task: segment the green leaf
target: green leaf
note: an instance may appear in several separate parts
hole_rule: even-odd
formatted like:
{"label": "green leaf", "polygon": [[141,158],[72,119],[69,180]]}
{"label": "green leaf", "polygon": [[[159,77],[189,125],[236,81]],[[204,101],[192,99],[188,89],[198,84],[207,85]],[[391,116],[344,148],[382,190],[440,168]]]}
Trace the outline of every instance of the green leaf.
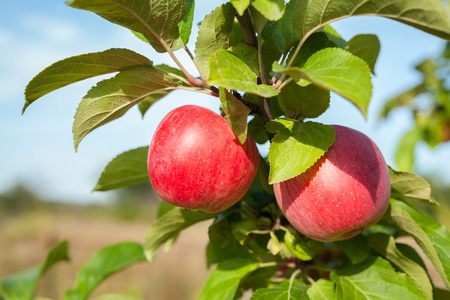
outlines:
{"label": "green leaf", "polygon": [[370,68],[372,73],[375,74],[375,66],[381,47],[380,42],[377,36],[372,34],[361,34],[355,36],[348,41],[348,50],[356,56],[361,58],[368,64]]}
{"label": "green leaf", "polygon": [[137,53],[127,49],[118,49],[114,48],[101,52],[85,54],[64,59],[53,64],[42,71],[31,80],[28,84],[25,91],[25,104],[22,113],[24,113],[27,107],[36,100],[45,95],[53,91],[76,82],[86,79],[123,70],[130,67],[145,66],[151,66],[152,62],[145,57]]}
{"label": "green leaf", "polygon": [[209,267],[213,264],[235,258],[244,258],[253,259],[255,254],[251,254],[246,246],[241,245],[236,239],[231,231],[231,226],[227,219],[222,220],[210,226],[208,231],[209,237],[209,242],[206,251],[206,258],[207,266]]}
{"label": "green leaf", "polygon": [[155,254],[159,247],[169,241],[171,244],[176,239],[181,231],[194,224],[209,219],[214,218],[216,214],[210,214],[199,211],[190,211],[177,207],[167,212],[160,218],[155,221],[148,229],[146,233],[144,247],[146,256],[148,261],[152,262]]}
{"label": "green leaf", "polygon": [[450,234],[444,226],[438,223],[431,217],[421,212],[414,209],[407,204],[397,200],[391,199],[391,204],[384,218],[390,223],[395,225],[410,235],[411,235],[427,256],[448,288],[450,288],[449,277],[450,279],[450,254],[448,250],[450,247]]}
{"label": "green leaf", "polygon": [[241,279],[259,267],[259,263],[253,259],[233,258],[219,263],[216,269],[211,274],[198,299],[199,300],[208,300],[212,299],[217,300],[233,300]]}
{"label": "green leaf", "polygon": [[186,14],[184,19],[178,23],[179,30],[179,34],[180,36],[178,40],[174,45],[172,49],[173,51],[183,48],[184,45],[187,45],[189,38],[191,34],[194,16],[195,6],[195,0],[185,0],[186,10]]}
{"label": "green leaf", "polygon": [[20,273],[19,273],[3,278],[0,283],[0,298],[7,300],[23,300],[32,299],[36,286],[41,277],[52,267],[57,263],[63,261],[67,261],[69,260],[67,252],[68,245],[67,241],[62,241],[56,245],[49,251],[43,264],[39,266]]}
{"label": "green leaf", "polygon": [[339,246],[350,260],[352,264],[356,264],[360,263],[364,261],[369,257],[370,249],[367,241],[365,237],[361,235],[358,235],[348,240],[333,242]]}
{"label": "green leaf", "polygon": [[257,143],[262,145],[268,141],[268,137],[266,131],[265,132],[265,127],[262,120],[259,116],[254,116],[254,117],[248,124],[248,131],[255,141]]}
{"label": "green leaf", "polygon": [[398,145],[395,157],[396,163],[399,169],[406,171],[410,171],[413,169],[414,159],[414,152],[415,146],[422,136],[422,132],[418,127],[414,127],[412,130],[405,134]]}
{"label": "green leaf", "polygon": [[280,19],[283,15],[285,11],[285,7],[284,0],[252,0],[251,3],[254,8],[258,11],[268,20],[272,21],[276,21]]}
{"label": "green leaf", "polygon": [[258,50],[254,47],[252,47],[242,43],[238,43],[238,44],[227,49],[228,51],[236,56],[246,63],[254,73],[258,76],[260,72],[259,71]]}
{"label": "green leaf", "polygon": [[283,87],[278,96],[280,106],[287,116],[297,116],[301,118],[315,118],[321,115],[328,109],[330,102],[330,92],[314,85],[309,85],[305,87],[300,86],[294,82],[292,82]]}
{"label": "green leaf", "polygon": [[407,257],[400,252],[397,248],[395,242],[394,237],[381,233],[375,233],[367,237],[370,247],[374,249],[393,264],[400,270],[407,274],[421,289],[426,295],[428,299],[433,299],[432,286],[429,278],[425,269],[420,265]]}
{"label": "green leaf", "polygon": [[268,22],[264,28],[262,32],[262,36],[264,40],[268,40],[272,37],[277,48],[280,53],[287,53],[293,46],[297,38],[293,30],[294,6],[297,0],[292,0],[287,3],[285,12],[282,17],[276,22]]}
{"label": "green leaf", "polygon": [[268,131],[276,134],[272,141],[269,150],[270,173],[269,178],[269,183],[272,184],[284,181],[297,176],[308,169],[321,157],[322,157],[334,141],[335,135],[334,129],[330,126],[314,122],[309,122],[301,123],[295,120],[287,119],[279,119],[268,122],[267,127]]}
{"label": "green leaf", "polygon": [[308,289],[307,293],[310,298],[310,299],[317,300],[335,300],[336,298],[335,283],[332,281],[321,278],[317,281],[312,283],[311,287]]}
{"label": "green leaf", "polygon": [[277,45],[274,39],[270,38],[263,41],[262,42],[261,49],[261,53],[262,61],[265,73],[267,78],[271,78],[274,74],[272,72],[272,68],[273,62],[277,61],[281,58],[282,54],[282,53],[277,50]]}
{"label": "green leaf", "polygon": [[437,204],[431,197],[431,187],[429,183],[421,177],[415,174],[406,172],[397,171],[389,167],[390,178],[391,184],[391,197],[400,200],[420,200],[435,204]]}
{"label": "green leaf", "polygon": [[259,218],[260,222],[256,222],[255,220],[247,218],[239,221],[232,222],[230,225],[234,238],[241,244],[244,245],[247,238],[252,232],[261,230],[268,231],[270,228],[271,221],[267,220],[266,224],[262,225],[263,220],[266,220],[263,218]]}
{"label": "green leaf", "polygon": [[147,164],[148,148],[150,147],[143,147],[131,150],[130,150],[119,155],[109,162],[102,173],[93,191],[105,191],[119,188],[135,184],[143,181],[148,180]]}
{"label": "green leaf", "polygon": [[[310,287],[296,279],[291,282],[290,280],[286,280],[274,287],[270,288],[260,288],[256,290],[250,299],[251,300],[292,300],[311,299],[307,296],[307,291]],[[316,298],[311,298],[312,299]]]}
{"label": "green leaf", "polygon": [[273,69],[279,71],[291,76],[296,79],[305,79],[322,88],[333,91],[339,94],[350,101],[363,113],[364,117],[367,117],[367,111],[371,96],[371,92],[372,86],[371,81],[370,70],[366,62],[347,51],[339,48],[325,48],[310,56],[302,68],[292,67],[285,69],[281,68],[275,64]]}
{"label": "green leaf", "polygon": [[164,215],[170,211],[177,208],[177,206],[175,206],[165,201],[160,201],[157,212],[157,219],[161,218]]}
{"label": "green leaf", "polygon": [[218,50],[211,55],[210,62],[210,75],[208,81],[209,85],[215,85],[224,87],[228,89],[243,91],[265,97],[274,97],[279,91],[269,85],[257,84],[257,77],[255,74],[247,64],[236,56],[226,50]]}
{"label": "green leaf", "polygon": [[441,1],[437,0],[421,0],[399,1],[393,2],[389,0],[359,0],[344,2],[337,0],[306,0],[297,2],[295,6],[294,31],[299,39],[303,39],[323,26],[337,20],[352,16],[368,15],[386,17],[406,24],[445,39],[450,39],[450,20],[447,13],[444,8]]}
{"label": "green leaf", "polygon": [[230,0],[231,3],[241,17],[243,15],[245,10],[250,6],[250,0]]}
{"label": "green leaf", "polygon": [[[166,75],[170,77],[172,81],[180,85],[189,86],[184,82],[180,78],[188,80],[187,79],[184,73],[180,70],[164,64],[154,66],[154,67],[166,73]],[[166,90],[159,93],[155,93],[147,97],[137,105],[143,117],[147,111],[151,106],[152,104],[161,99],[174,90]]]}
{"label": "green leaf", "polygon": [[288,250],[297,258],[303,261],[309,261],[313,259],[315,255],[323,249],[324,244],[320,242],[316,241],[305,236],[296,231],[294,233],[286,232],[284,236],[284,241]]}
{"label": "green leaf", "polygon": [[224,88],[220,87],[219,92],[220,99],[222,103],[222,109],[225,114],[225,118],[229,124],[241,144],[244,144],[247,139],[247,118],[251,110],[240,101],[235,98],[232,94],[226,92]]}
{"label": "green leaf", "polygon": [[423,83],[420,83],[420,84],[408,90],[393,98],[392,98],[386,102],[381,112],[380,113],[380,117],[385,118],[386,118],[391,111],[396,108],[404,106],[408,106],[412,104],[414,99],[420,94],[424,93],[425,91],[425,87]]}
{"label": "green leaf", "polygon": [[180,36],[180,29],[178,24],[184,20],[186,15],[186,0],[169,0],[147,1],[119,0],[73,0],[66,2],[69,6],[80,9],[90,11],[111,22],[140,33],[148,40],[155,50],[161,53],[167,51],[165,44],[170,48],[176,44]]}
{"label": "green leaf", "polygon": [[64,300],[83,300],[88,298],[88,297],[100,283],[113,274],[122,270],[137,262],[145,261],[145,258],[142,245],[134,242],[123,242],[118,244],[108,246],[101,249],[92,256],[81,268],[78,273],[75,287],[67,291],[64,296]]}
{"label": "green leaf", "polygon": [[[306,40],[302,46],[301,50],[294,60],[292,64],[293,67],[303,67],[307,61],[312,55],[321,50],[327,48],[338,47],[329,37],[325,32],[315,32]],[[292,50],[287,60],[292,60],[293,51]]]}
{"label": "green leaf", "polygon": [[258,172],[261,185],[265,192],[271,195],[275,195],[274,194],[273,186],[269,184],[269,177],[270,167],[266,160],[260,155],[260,159],[258,167]]}
{"label": "green leaf", "polygon": [[371,257],[362,264],[346,266],[331,272],[330,277],[337,285],[337,299],[387,299],[406,299],[410,300],[417,299],[426,299],[424,292],[404,273],[395,272],[395,269],[386,261],[380,257]]}
{"label": "green leaf", "polygon": [[88,92],[79,105],[74,118],[73,130],[73,135],[75,150],[77,150],[79,143],[88,133],[101,126],[124,115],[131,107],[143,101],[156,94],[177,88],[178,84],[174,83],[170,77],[163,72],[155,68],[133,68],[121,72],[114,77],[100,82]]}
{"label": "green leaf", "polygon": [[200,25],[196,43],[195,54],[196,55],[195,60],[200,71],[207,79],[210,75],[209,67],[211,54],[220,49],[227,49],[230,45],[230,35],[233,28],[235,15],[235,10],[231,4],[227,3],[217,8],[204,18]]}
{"label": "green leaf", "polygon": [[322,31],[326,34],[329,39],[337,45],[337,47],[344,49],[347,49],[348,45],[348,43],[332,26],[328,24],[329,25],[326,25],[317,31]]}

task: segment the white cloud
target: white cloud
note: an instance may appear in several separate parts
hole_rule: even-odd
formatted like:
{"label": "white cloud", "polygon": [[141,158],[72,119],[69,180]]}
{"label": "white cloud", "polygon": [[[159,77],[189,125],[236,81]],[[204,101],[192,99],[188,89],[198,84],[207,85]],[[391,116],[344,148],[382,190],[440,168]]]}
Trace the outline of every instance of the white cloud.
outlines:
{"label": "white cloud", "polygon": [[[79,38],[81,34],[77,26],[67,21],[50,17],[45,15],[38,15],[28,14],[23,17],[21,22],[23,29],[31,33],[36,35],[39,39],[43,38],[45,41],[56,42],[60,43],[63,42],[72,42]],[[41,44],[44,41],[40,40]]]}

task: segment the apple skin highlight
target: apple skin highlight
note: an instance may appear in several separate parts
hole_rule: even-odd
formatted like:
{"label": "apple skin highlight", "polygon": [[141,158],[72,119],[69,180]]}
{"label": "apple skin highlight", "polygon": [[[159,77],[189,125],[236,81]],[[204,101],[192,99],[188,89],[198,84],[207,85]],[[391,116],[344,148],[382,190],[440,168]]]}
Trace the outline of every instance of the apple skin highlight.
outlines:
{"label": "apple skin highlight", "polygon": [[305,172],[293,178],[283,182],[274,184],[274,189],[277,201],[281,209],[288,220],[298,231],[313,239],[324,242],[338,241],[348,239],[360,233],[379,221],[387,210],[389,203],[391,187],[388,167],[379,149],[371,139],[362,133],[347,127],[336,125],[332,125],[336,132],[336,139],[324,156]]}
{"label": "apple skin highlight", "polygon": [[249,134],[247,140],[242,146],[226,120],[211,110],[193,105],[185,105],[170,112],[161,122],[156,130],[149,148],[148,161],[148,170],[150,181],[157,194],[164,200],[171,204],[189,209],[198,209],[210,213],[220,212],[228,208],[241,199],[250,187],[257,173],[259,160],[259,153],[254,141]]}

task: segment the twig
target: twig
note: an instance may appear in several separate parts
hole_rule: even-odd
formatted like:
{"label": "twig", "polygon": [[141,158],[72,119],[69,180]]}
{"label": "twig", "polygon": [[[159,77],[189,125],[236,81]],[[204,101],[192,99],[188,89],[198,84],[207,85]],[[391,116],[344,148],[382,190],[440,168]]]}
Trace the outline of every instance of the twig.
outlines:
{"label": "twig", "polygon": [[258,42],[253,27],[248,10],[245,10],[243,15],[241,16],[237,13],[236,12],[236,17],[239,23],[243,33],[243,35],[247,45],[257,48],[258,46]]}

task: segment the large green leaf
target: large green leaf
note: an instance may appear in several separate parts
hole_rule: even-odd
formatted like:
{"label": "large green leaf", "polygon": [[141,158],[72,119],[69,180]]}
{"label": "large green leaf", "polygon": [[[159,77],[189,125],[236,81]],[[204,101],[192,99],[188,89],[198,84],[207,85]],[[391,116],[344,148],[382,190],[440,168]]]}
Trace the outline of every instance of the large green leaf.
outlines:
{"label": "large green leaf", "polygon": [[79,105],[74,118],[73,130],[73,135],[75,150],[77,150],[79,143],[88,133],[101,126],[124,115],[131,107],[145,100],[155,94],[157,94],[177,88],[178,84],[173,82],[170,76],[158,69],[149,67],[147,68],[134,68],[125,70],[121,72],[114,77],[100,82],[88,92]]}
{"label": "large green leaf", "polygon": [[432,290],[432,286],[429,278],[425,269],[419,264],[402,254],[402,253],[396,246],[395,242],[394,237],[386,234],[380,233],[375,233],[367,237],[370,247],[374,249],[393,264],[399,269],[408,275],[422,290],[427,296],[427,299],[433,299]]}
{"label": "large green leaf", "polygon": [[152,263],[155,254],[159,247],[168,241],[171,245],[182,230],[198,222],[213,218],[217,215],[213,214],[210,214],[199,211],[191,211],[176,207],[167,212],[154,222],[152,224],[148,229],[146,233],[144,245],[146,258]]}
{"label": "large green leaf", "polygon": [[31,300],[37,284],[40,278],[52,267],[57,263],[63,261],[67,261],[69,260],[67,252],[68,245],[67,240],[59,243],[50,250],[43,264],[39,266],[20,273],[3,278],[0,283],[0,298],[6,300],[25,300],[29,299]]}
{"label": "large green leaf", "polygon": [[397,200],[391,199],[391,204],[384,218],[389,222],[395,225],[410,235],[411,235],[427,256],[448,288],[450,288],[449,277],[450,279],[450,234],[444,226],[438,223],[431,217],[421,212],[414,209],[407,204]]}
{"label": "large green leaf", "polygon": [[41,97],[55,90],[76,82],[89,78],[119,71],[129,67],[144,66],[151,66],[152,62],[145,57],[137,53],[127,49],[116,49],[115,48],[101,52],[85,54],[64,59],[53,64],[42,71],[31,80],[28,84],[25,91],[25,96],[26,100],[23,109],[23,113],[29,105]]}
{"label": "large green leaf", "polygon": [[238,14],[242,16],[243,15],[245,10],[250,6],[250,0],[230,0],[231,3],[234,7],[238,13]]}
{"label": "large green leaf", "polygon": [[272,21],[276,21],[280,19],[283,15],[285,11],[286,7],[285,6],[284,0],[252,0],[251,2],[252,6],[268,20]]}
{"label": "large green leaf", "polygon": [[308,289],[307,293],[310,298],[310,299],[317,300],[335,300],[336,298],[335,283],[332,281],[321,278],[317,281],[312,283],[311,287]]}
{"label": "large green leaf", "polygon": [[231,231],[231,226],[227,219],[223,219],[210,226],[208,230],[209,238],[209,242],[206,251],[206,261],[208,268],[213,264],[235,258],[244,258],[253,259],[254,255],[249,252],[250,249],[238,242]]}
{"label": "large green leaf", "polygon": [[412,173],[397,171],[389,167],[390,178],[391,184],[391,197],[400,200],[420,200],[425,201],[431,203],[436,203],[431,197],[431,187],[429,183],[418,175]]}
{"label": "large green leaf", "polygon": [[255,47],[252,47],[242,43],[238,43],[238,44],[227,49],[228,51],[236,56],[246,63],[254,73],[255,73],[258,77],[260,72],[259,68],[258,51]]}
{"label": "large green leaf", "polygon": [[243,91],[265,97],[271,97],[278,94],[278,90],[268,85],[257,84],[257,76],[247,64],[242,60],[228,51],[226,50],[218,50],[211,55],[210,60],[210,75],[208,81],[209,85],[215,85],[224,87],[228,89]]}
{"label": "large green leaf", "polygon": [[200,71],[208,79],[210,71],[209,72],[210,57],[214,52],[220,49],[227,49],[230,45],[230,34],[233,28],[234,23],[235,11],[233,7],[230,3],[218,7],[204,18],[200,25],[195,49],[195,60]]}
{"label": "large green leaf", "polygon": [[321,115],[328,109],[330,102],[330,91],[326,90],[314,85],[309,85],[305,87],[300,86],[294,82],[291,82],[284,87],[280,92],[278,96],[280,106],[283,110],[286,116],[294,116],[302,118],[315,118]]}
{"label": "large green leaf", "polygon": [[284,236],[284,242],[287,248],[291,254],[303,261],[309,261],[313,259],[315,255],[323,249],[324,245],[323,243],[309,238],[301,234],[297,230],[292,230],[293,233],[287,231]]}
{"label": "large green leaf", "polygon": [[422,130],[418,127],[414,127],[402,137],[396,151],[395,160],[397,165],[399,169],[407,172],[413,170],[414,160],[414,153],[415,145],[421,140],[422,136]]}
{"label": "large green leaf", "polygon": [[225,117],[233,131],[242,145],[247,139],[247,118],[251,110],[240,101],[235,98],[232,94],[226,92],[224,88],[220,87],[219,93],[220,99],[222,103],[222,109],[225,113]]}
{"label": "large green leaf", "polygon": [[195,7],[195,0],[185,0],[186,6],[186,15],[184,19],[178,23],[180,37],[173,47],[173,50],[176,50],[182,47],[188,43],[191,34],[193,23]]}
{"label": "large green leaf", "polygon": [[380,257],[371,257],[361,264],[342,267],[336,271],[331,272],[330,277],[337,284],[337,299],[369,299],[385,299],[388,295],[388,299],[405,299],[412,300],[419,299],[423,300],[427,298],[424,293],[406,274],[397,272],[389,263]]}
{"label": "large green leaf", "polygon": [[368,258],[370,252],[370,248],[368,245],[366,238],[362,235],[358,235],[350,239],[341,241],[335,242],[343,251],[349,259],[353,264],[357,264],[362,262]]}
{"label": "large green leaf", "polygon": [[[175,51],[184,47],[188,43],[189,39],[192,29],[194,15],[195,7],[195,0],[186,0],[186,14],[184,19],[178,23],[180,37],[172,44],[172,51]],[[133,30],[131,30],[134,35],[146,43],[150,44],[149,40],[141,33]]]}
{"label": "large green leaf", "polygon": [[294,5],[297,0],[291,0],[286,6],[286,10],[284,14],[281,19],[276,22],[268,22],[261,33],[264,40],[269,40],[267,39],[273,38],[275,45],[280,53],[286,53],[294,44],[297,39],[293,30]]}
{"label": "large green leaf", "polygon": [[368,64],[370,68],[372,73],[375,74],[375,66],[381,47],[380,42],[377,36],[372,34],[361,34],[355,36],[348,41],[348,50],[356,56],[361,58]]}
{"label": "large green leaf", "polygon": [[250,299],[251,300],[294,300],[309,299],[307,292],[309,286],[296,279],[294,280],[286,280],[274,287],[268,288],[260,288],[256,290]]}
{"label": "large green leaf", "polygon": [[[332,41],[327,33],[319,31],[309,36],[302,46],[301,50],[296,57],[295,57],[291,66],[300,68],[304,66],[307,61],[312,55],[321,50],[328,48],[337,47],[336,43]],[[291,51],[288,58],[289,62],[293,57],[294,53],[295,52]]]}
{"label": "large green leaf", "polygon": [[233,258],[219,263],[216,269],[212,272],[201,293],[198,300],[208,300],[212,299],[217,300],[233,300],[241,279],[259,267],[259,263],[253,259]]}
{"label": "large green leaf", "polygon": [[81,268],[78,273],[75,287],[67,291],[64,296],[64,300],[83,300],[88,298],[88,297],[98,285],[111,275],[124,269],[134,264],[145,260],[145,258],[142,245],[134,242],[122,242],[122,243],[111,245],[101,249],[92,256]]}
{"label": "large green leaf", "polygon": [[287,119],[279,119],[268,122],[267,127],[268,131],[276,134],[272,141],[269,151],[270,172],[269,179],[269,183],[273,184],[279,182],[285,181],[298,175],[305,171],[310,167],[321,157],[322,157],[334,141],[335,135],[334,129],[330,126],[314,122],[309,122],[301,123],[295,120]]}
{"label": "large green leaf", "polygon": [[105,168],[100,177],[93,191],[105,191],[119,188],[135,184],[143,181],[148,180],[147,161],[148,151],[149,147],[141,147],[123,153],[114,158]]}
{"label": "large green leaf", "polygon": [[[188,80],[185,75],[180,69],[169,66],[165,64],[158,65],[154,65],[154,67],[166,73],[172,80],[180,85],[185,86],[190,86],[185,82]],[[166,90],[158,93],[155,93],[149,96],[138,104],[139,111],[143,117],[147,111],[151,106],[154,103],[169,94],[173,90]]]}
{"label": "large green leaf", "polygon": [[367,117],[367,111],[371,96],[372,88],[370,70],[366,62],[347,51],[342,49],[333,47],[334,48],[326,48],[315,53],[309,57],[305,64],[301,68],[297,67],[283,68],[275,63],[273,67],[275,71],[279,71],[291,76],[296,79],[309,81],[322,88],[333,91],[339,94],[350,101]]}
{"label": "large green leaf", "polygon": [[303,39],[323,26],[337,20],[347,17],[365,15],[386,17],[401,22],[442,38],[446,39],[450,39],[450,20],[446,11],[443,6],[442,2],[438,0],[402,0],[398,1],[384,0],[357,0],[351,1],[329,0],[306,0],[297,2],[295,7],[294,30],[299,39]]}
{"label": "large green leaf", "polygon": [[73,0],[67,2],[68,6],[93,12],[111,22],[140,33],[149,41],[156,51],[163,52],[167,51],[165,44],[170,48],[176,45],[180,36],[180,29],[178,24],[184,20],[186,15],[186,0],[167,0],[145,1],[121,0]]}

